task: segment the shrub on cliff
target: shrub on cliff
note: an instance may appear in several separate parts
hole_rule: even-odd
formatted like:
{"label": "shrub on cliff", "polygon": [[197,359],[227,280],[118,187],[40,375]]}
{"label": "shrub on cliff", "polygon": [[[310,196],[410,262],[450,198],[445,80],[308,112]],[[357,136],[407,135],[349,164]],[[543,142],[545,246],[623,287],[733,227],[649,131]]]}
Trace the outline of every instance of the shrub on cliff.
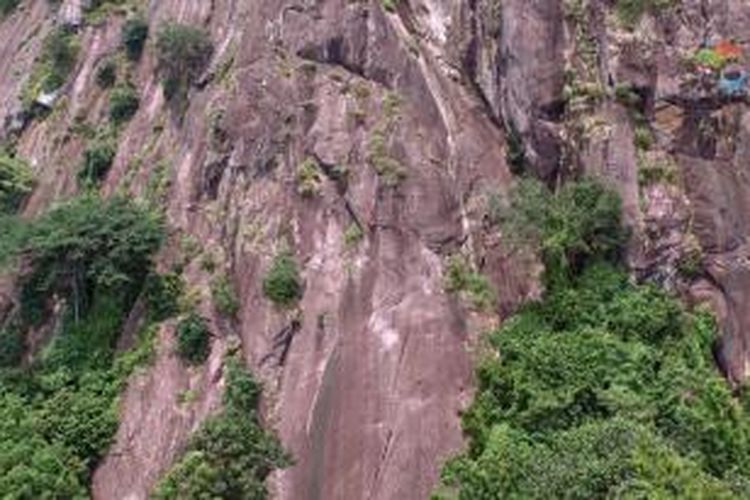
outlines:
{"label": "shrub on cliff", "polygon": [[41,90],[45,92],[51,92],[62,86],[75,66],[78,54],[79,46],[75,33],[64,27],[58,27],[52,31],[44,41],[41,58],[41,62],[43,70],[43,76],[41,82]]}
{"label": "shrub on cliff", "polygon": [[559,191],[552,193],[540,182],[530,179],[522,179],[512,196],[510,209],[501,215],[504,232],[510,240],[539,249],[545,268],[546,277],[548,281],[565,279],[575,274],[591,261],[601,259],[617,261],[628,233],[621,225],[621,203],[616,193],[592,179],[565,184]]}
{"label": "shrub on cliff", "polygon": [[496,292],[488,278],[473,268],[470,262],[464,256],[456,255],[448,259],[445,276],[445,288],[449,293],[460,294],[465,294],[471,301],[473,306],[480,310],[491,310],[497,299]]}
{"label": "shrub on cliff", "polygon": [[633,27],[641,18],[644,14],[650,11],[656,13],[669,7],[675,4],[676,0],[617,0],[615,6],[618,17],[622,23],[629,27]]}
{"label": "shrub on cliff", "polygon": [[461,491],[460,498],[476,499],[520,496],[526,498],[605,498],[617,492],[655,497],[667,491],[677,498],[731,498],[750,482],[750,415],[742,409],[714,366],[710,348],[717,332],[710,317],[704,314],[685,314],[673,299],[649,287],[630,285],[625,273],[608,264],[589,267],[569,285],[551,290],[543,302],[528,306],[490,337],[495,354],[486,358],[477,369],[478,391],[474,402],[463,418],[464,429],[470,439],[469,451],[452,461],[444,472],[445,484]]}
{"label": "shrub on cliff", "polygon": [[14,11],[16,7],[20,4],[20,0],[0,0],[0,15],[4,16],[9,14]]}
{"label": "shrub on cliff", "polygon": [[24,351],[24,340],[22,332],[12,327],[4,327],[0,329],[0,369],[15,366],[19,363]]}
{"label": "shrub on cliff", "polygon": [[296,263],[292,255],[288,252],[282,252],[275,257],[271,266],[263,280],[263,288],[264,296],[279,306],[290,306],[297,302],[302,296],[302,285]]}
{"label": "shrub on cliff", "polygon": [[20,158],[12,156],[1,150],[0,151],[0,213],[5,212],[14,212],[19,206],[25,197],[30,193],[33,186],[33,176],[27,163]]}
{"label": "shrub on cliff", "polygon": [[132,61],[136,61],[140,58],[147,39],[149,30],[147,22],[140,16],[127,18],[123,26],[121,34],[121,43],[125,50],[127,57]]}
{"label": "shrub on cliff", "polygon": [[170,100],[183,101],[187,96],[189,86],[195,82],[207,66],[213,51],[213,46],[207,32],[199,28],[175,22],[169,22],[161,26],[157,34],[156,46],[158,62],[165,95]]}
{"label": "shrub on cliff", "polygon": [[177,352],[181,358],[190,364],[196,365],[204,362],[209,355],[210,345],[210,333],[204,319],[195,313],[192,313],[178,323],[176,331],[177,337]]}
{"label": "shrub on cliff", "polygon": [[109,115],[110,119],[114,124],[118,125],[128,121],[134,116],[138,109],[140,104],[137,90],[129,83],[124,85],[120,85],[113,89],[110,95],[109,104]]}
{"label": "shrub on cliff", "polygon": [[117,64],[114,58],[108,57],[100,63],[96,70],[95,79],[98,86],[103,89],[112,87],[116,83],[117,77]]}
{"label": "shrub on cliff", "polygon": [[213,301],[218,311],[223,314],[232,317],[238,313],[240,305],[233,285],[225,274],[213,280],[211,284],[211,290]]}
{"label": "shrub on cliff", "polygon": [[290,460],[275,437],[260,426],[257,410],[260,388],[238,357],[234,355],[225,360],[226,385],[224,396],[224,408],[219,414],[208,418],[191,439],[185,454],[172,468],[156,487],[151,497],[158,500],[193,498],[223,498],[264,499],[267,495],[264,481],[273,469],[288,466]]}
{"label": "shrub on cliff", "polygon": [[163,274],[151,273],[146,280],[144,292],[149,309],[149,314],[154,321],[162,321],[177,314],[180,309],[180,301],[185,285],[184,281],[181,275],[175,272],[168,272]]}
{"label": "shrub on cliff", "polygon": [[78,179],[80,184],[85,185],[94,185],[102,181],[108,172],[114,160],[116,153],[114,146],[110,141],[100,139],[95,141],[86,148],[83,153],[83,162],[78,173]]}

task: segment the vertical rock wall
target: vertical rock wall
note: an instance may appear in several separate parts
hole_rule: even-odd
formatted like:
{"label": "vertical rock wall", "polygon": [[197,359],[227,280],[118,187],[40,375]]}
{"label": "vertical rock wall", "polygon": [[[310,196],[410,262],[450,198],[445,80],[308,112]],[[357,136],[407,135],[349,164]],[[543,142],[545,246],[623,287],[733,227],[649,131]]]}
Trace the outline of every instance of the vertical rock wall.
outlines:
{"label": "vertical rock wall", "polygon": [[[578,171],[602,176],[620,191],[634,236],[630,259],[638,276],[664,283],[691,300],[710,302],[719,315],[725,332],[718,356],[733,381],[746,377],[750,323],[746,212],[748,193],[745,136],[749,130],[746,103],[717,101],[706,109],[685,98],[683,61],[705,37],[750,38],[750,11],[742,1],[683,1],[679,7],[643,19],[633,32],[620,26],[608,2],[541,0],[408,0],[387,13],[379,1],[163,0],[145,6],[153,33],[167,19],[205,26],[216,47],[210,68],[194,89],[185,116],[179,120],[163,100],[151,47],[129,73],[141,96],[140,111],[122,132],[117,156],[102,191],[145,195],[158,183],[173,234],[170,253],[188,238],[198,244],[185,273],[219,337],[205,368],[186,372],[173,357],[170,324],[162,331],[158,358],[151,370],[134,378],[122,400],[122,425],[111,451],[94,475],[93,493],[96,498],[144,498],[202,419],[216,407],[221,387],[220,359],[228,338],[238,336],[247,360],[267,385],[263,412],[297,462],[271,479],[275,498],[299,500],[425,498],[434,484],[442,461],[462,446],[458,413],[471,396],[472,353],[477,334],[538,293],[535,261],[508,248],[486,217],[491,198],[505,195],[511,186],[506,143],[521,144],[528,170],[552,184]],[[97,23],[80,26],[81,51],[75,72],[51,115],[28,123],[18,136],[17,150],[33,164],[40,182],[25,211],[32,214],[76,190],[75,172],[87,140],[76,132],[76,124],[106,121],[107,95],[92,80],[98,63],[117,48],[122,17],[116,13]],[[0,114],[7,131],[16,130],[21,89],[46,32],[60,19],[45,0],[33,0],[0,24]],[[498,290],[497,310],[480,313],[443,289],[447,257],[459,251],[467,254]],[[297,311],[274,308],[262,295],[262,276],[281,249],[292,250],[305,280],[305,295]],[[234,321],[215,314],[208,289],[212,276],[200,264],[205,255],[214,259],[238,289],[242,308]],[[677,174],[668,182],[643,183],[645,163],[661,161]],[[299,192],[298,167],[311,160],[317,172],[313,197]],[[687,277],[678,270],[696,243],[701,251],[698,273]],[[626,84],[636,92],[641,123],[618,96],[618,88]],[[654,138],[647,153],[636,146],[644,125]],[[187,407],[178,396],[187,389],[197,393]],[[352,227],[362,234],[352,241]]]}

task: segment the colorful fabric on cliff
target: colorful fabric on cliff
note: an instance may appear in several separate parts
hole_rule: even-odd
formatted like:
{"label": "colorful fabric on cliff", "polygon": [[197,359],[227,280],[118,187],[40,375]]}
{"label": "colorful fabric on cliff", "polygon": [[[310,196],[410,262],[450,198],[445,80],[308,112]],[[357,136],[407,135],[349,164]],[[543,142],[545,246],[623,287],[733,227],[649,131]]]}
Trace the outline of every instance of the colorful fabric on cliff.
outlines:
{"label": "colorful fabric on cliff", "polygon": [[727,60],[739,60],[742,56],[742,50],[741,46],[734,42],[729,40],[721,40],[712,48],[718,55]]}

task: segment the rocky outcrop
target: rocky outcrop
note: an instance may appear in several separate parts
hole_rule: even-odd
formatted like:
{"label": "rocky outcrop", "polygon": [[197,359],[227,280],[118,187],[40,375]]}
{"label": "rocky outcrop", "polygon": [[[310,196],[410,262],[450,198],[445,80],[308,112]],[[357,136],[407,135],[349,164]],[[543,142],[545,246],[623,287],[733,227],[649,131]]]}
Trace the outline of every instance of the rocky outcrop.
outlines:
{"label": "rocky outcrop", "polygon": [[[221,381],[219,362],[227,336],[238,335],[246,359],[266,383],[265,418],[295,458],[295,465],[272,477],[276,499],[368,499],[425,498],[434,484],[443,459],[463,446],[457,415],[472,394],[472,350],[478,333],[538,293],[536,261],[511,249],[488,217],[488,204],[505,196],[513,181],[505,158],[523,156],[526,168],[551,184],[582,171],[603,177],[619,190],[634,235],[630,259],[637,277],[661,282],[695,302],[707,302],[715,308],[725,332],[718,355],[732,381],[745,379],[750,331],[747,259],[745,136],[750,130],[745,102],[716,101],[709,110],[684,99],[684,59],[706,36],[748,38],[750,9],[740,1],[690,1],[658,15],[647,14],[632,33],[618,22],[609,2],[536,0],[408,0],[387,11],[379,1],[165,0],[148,4],[152,33],[168,18],[206,27],[216,48],[210,66],[190,94],[190,104],[181,118],[164,102],[151,50],[127,70],[140,95],[141,108],[121,133],[117,155],[102,190],[105,195],[120,190],[162,202],[173,232],[171,253],[184,246],[185,274],[220,337],[205,368],[186,372],[173,358],[168,324],[162,332],[155,365],[133,379],[121,402],[122,421],[115,445],[94,474],[93,494],[98,498],[143,498],[185,443],[190,432],[218,404]],[[17,136],[16,149],[34,165],[40,183],[25,208],[30,215],[76,190],[75,172],[87,139],[79,130],[106,121],[107,93],[93,82],[100,60],[117,50],[123,17],[115,12],[97,24],[80,26],[81,53],[65,93],[46,117],[30,122]],[[46,0],[33,0],[0,23],[0,120],[10,123],[22,107],[18,97],[43,38],[56,19]],[[458,252],[468,255],[499,292],[496,311],[479,312],[443,290],[446,257]],[[296,311],[275,309],[262,295],[262,278],[278,251],[290,249],[302,269],[306,294]],[[209,256],[236,286],[242,307],[235,319],[222,318],[212,309],[209,285],[213,275],[200,263]],[[298,171],[302,163],[315,170],[301,190]],[[648,149],[641,142],[646,131],[652,139]],[[685,273],[687,257],[695,264]]]}

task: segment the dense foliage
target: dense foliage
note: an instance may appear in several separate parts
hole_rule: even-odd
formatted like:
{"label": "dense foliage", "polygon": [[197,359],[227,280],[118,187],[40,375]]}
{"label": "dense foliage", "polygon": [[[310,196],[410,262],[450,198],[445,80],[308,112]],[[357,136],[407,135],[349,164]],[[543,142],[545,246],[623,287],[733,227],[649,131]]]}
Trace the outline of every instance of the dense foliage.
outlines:
{"label": "dense foliage", "polygon": [[645,13],[651,11],[657,13],[677,3],[676,0],[617,0],[615,6],[618,17],[626,26],[631,27],[636,24]]}
{"label": "dense foliage", "polygon": [[233,285],[225,274],[214,279],[211,284],[211,290],[213,301],[218,311],[224,315],[231,317],[236,315],[239,310],[240,305]]}
{"label": "dense foliage", "polygon": [[302,297],[302,285],[296,263],[292,255],[288,252],[281,252],[274,259],[270,268],[266,274],[263,281],[263,288],[264,296],[279,306],[290,306],[296,303]]}
{"label": "dense foliage", "polygon": [[40,62],[43,69],[43,77],[41,81],[41,89],[46,92],[50,92],[62,86],[75,66],[79,49],[79,45],[74,32],[64,27],[58,27],[50,33],[44,42],[43,49]]}
{"label": "dense foliage", "polygon": [[85,185],[95,185],[105,178],[113,162],[116,155],[116,150],[112,141],[105,139],[96,139],[83,151],[83,161],[78,173],[78,179],[80,184]]}
{"label": "dense foliage", "polygon": [[108,57],[99,64],[96,70],[95,79],[98,86],[104,89],[111,87],[116,83],[118,70],[116,61],[113,57]]}
{"label": "dense foliage", "polygon": [[140,58],[143,51],[149,30],[147,22],[141,17],[136,16],[127,19],[123,26],[121,34],[121,42],[129,60],[136,61]]}
{"label": "dense foliage", "polygon": [[20,0],[0,0],[0,15],[4,16],[13,12],[20,2]]}
{"label": "dense foliage", "polygon": [[156,45],[157,54],[165,95],[168,99],[180,102],[186,98],[189,86],[195,82],[204,70],[209,61],[213,51],[213,46],[208,35],[204,30],[188,25],[173,22],[169,22],[161,26],[157,34]]}
{"label": "dense foliage", "polygon": [[0,151],[0,213],[5,212],[12,212],[16,210],[24,198],[30,193],[33,186],[33,176],[29,167],[26,162],[19,158],[10,155],[4,151]]}
{"label": "dense foliage", "polygon": [[176,315],[180,309],[180,299],[185,288],[185,284],[181,275],[176,272],[168,272],[163,274],[152,273],[147,278],[145,284],[145,296],[152,319],[156,321],[160,321]]}
{"label": "dense foliage", "polygon": [[111,91],[109,102],[109,116],[111,121],[116,124],[121,124],[128,121],[134,116],[138,109],[140,104],[139,96],[137,91],[131,84],[124,84],[116,87]]}
{"label": "dense foliage", "polygon": [[[20,279],[22,310],[0,334],[0,498],[86,498],[89,473],[110,443],[117,428],[117,398],[129,373],[150,357],[152,330],[144,329],[136,348],[128,353],[116,354],[115,347],[120,328],[139,292],[142,280],[151,267],[151,257],[161,242],[161,226],[157,218],[131,202],[118,198],[106,201],[93,196],[83,196],[60,205],[38,219],[19,224],[6,217],[0,225],[11,230],[12,237],[0,244],[0,260],[19,259],[23,262]],[[29,323],[46,317],[51,302],[64,306],[54,335],[48,345],[23,367],[16,367],[25,349],[23,332],[28,331]]]}
{"label": "dense foliage", "polygon": [[520,182],[511,199],[512,210],[508,210],[500,217],[507,237],[539,250],[545,267],[545,279],[551,283],[558,283],[577,273],[593,259],[617,260],[627,235],[620,223],[621,204],[617,195],[592,179],[585,179],[579,182],[566,184],[557,193],[552,193],[541,183],[525,178]]}
{"label": "dense foliage", "polygon": [[203,318],[195,313],[191,313],[177,324],[177,352],[181,358],[190,364],[200,364],[205,361],[209,354],[210,342],[210,332]]}
{"label": "dense foliage", "polygon": [[83,313],[94,296],[94,292],[116,292],[129,300],[137,292],[151,265],[151,256],[161,243],[162,232],[159,217],[123,198],[117,197],[104,201],[94,195],[84,195],[58,206],[26,227],[18,239],[16,253],[22,255],[31,271],[21,277],[24,312],[27,318],[36,318],[41,315],[43,307],[54,293],[67,298],[76,317]]}
{"label": "dense foliage", "polygon": [[289,460],[275,437],[260,426],[257,411],[260,388],[235,354],[225,360],[226,386],[224,396],[224,408],[219,414],[208,419],[192,438],[183,457],[173,467],[157,486],[153,494],[154,499],[178,499],[231,498],[253,500],[263,500],[267,495],[264,480],[274,468],[283,467],[289,464]]}
{"label": "dense foliage", "polygon": [[[524,218],[535,222],[533,229],[540,240],[546,263],[563,266],[565,279],[553,273],[544,300],[526,307],[490,337],[491,349],[477,370],[478,390],[475,400],[463,417],[463,427],[471,442],[468,450],[448,463],[443,472],[443,484],[434,497],[478,500],[508,498],[738,498],[750,490],[750,417],[714,366],[711,349],[717,332],[709,314],[685,312],[676,300],[650,285],[633,285],[618,264],[615,242],[620,240],[619,217],[610,210],[612,194],[587,182],[570,186],[540,205],[545,209],[579,190],[590,194],[583,198],[588,211],[575,209],[563,202],[564,214],[574,218],[563,224],[550,214],[535,212],[529,204],[539,205],[540,199],[515,197],[513,209],[526,212]],[[569,256],[576,256],[576,265],[570,266]]]}

